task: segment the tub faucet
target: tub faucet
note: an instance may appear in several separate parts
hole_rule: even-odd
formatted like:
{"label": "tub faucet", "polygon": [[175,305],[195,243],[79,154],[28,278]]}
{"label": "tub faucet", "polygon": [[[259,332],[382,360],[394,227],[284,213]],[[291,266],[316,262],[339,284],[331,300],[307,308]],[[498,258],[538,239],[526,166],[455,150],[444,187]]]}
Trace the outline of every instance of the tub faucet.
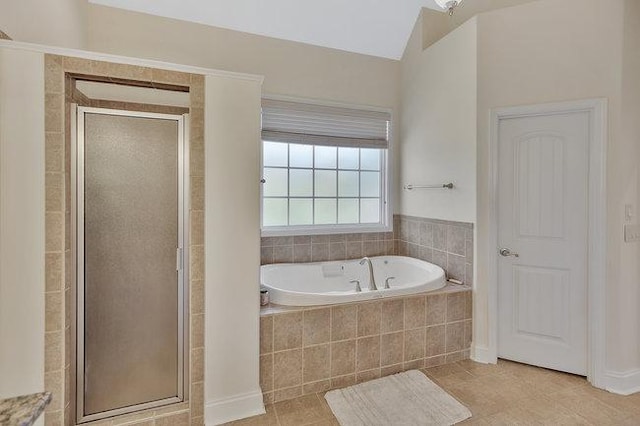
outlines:
{"label": "tub faucet", "polygon": [[365,257],[360,260],[359,265],[363,265],[366,263],[368,263],[370,279],[369,282],[369,290],[372,291],[378,290],[376,285],[375,280],[372,263],[369,257]]}

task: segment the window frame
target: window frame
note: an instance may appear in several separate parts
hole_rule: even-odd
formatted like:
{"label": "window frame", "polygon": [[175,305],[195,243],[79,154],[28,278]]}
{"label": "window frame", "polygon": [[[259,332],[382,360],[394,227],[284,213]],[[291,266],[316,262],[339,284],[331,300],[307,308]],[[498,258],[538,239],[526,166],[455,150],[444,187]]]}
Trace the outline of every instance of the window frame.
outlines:
{"label": "window frame", "polygon": [[[330,102],[322,102],[305,100],[298,98],[275,96],[264,96],[265,99],[312,103],[317,105],[343,107],[368,111],[387,112],[390,117],[389,124],[388,149],[381,149],[381,158],[380,171],[381,175],[380,194],[381,209],[380,213],[381,219],[380,223],[374,224],[330,224],[273,226],[264,227],[263,222],[264,185],[260,183],[260,229],[262,237],[304,235],[318,235],[355,233],[392,232],[392,217],[391,208],[392,204],[393,172],[392,168],[393,160],[393,117],[392,110],[387,108],[380,108],[349,104]],[[264,174],[263,151],[265,142],[260,136],[260,175]],[[307,170],[323,170],[323,168],[316,169],[314,167]],[[335,200],[340,199],[336,194]],[[339,170],[337,164],[335,170]],[[292,170],[288,166],[286,170]]]}

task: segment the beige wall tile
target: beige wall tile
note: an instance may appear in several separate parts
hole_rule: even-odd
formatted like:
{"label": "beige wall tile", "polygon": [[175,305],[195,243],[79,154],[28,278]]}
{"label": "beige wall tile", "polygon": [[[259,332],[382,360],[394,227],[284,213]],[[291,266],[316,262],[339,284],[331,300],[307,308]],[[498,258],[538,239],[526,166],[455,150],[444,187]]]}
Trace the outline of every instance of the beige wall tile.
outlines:
{"label": "beige wall tile", "polygon": [[424,365],[424,359],[421,358],[416,360],[408,361],[403,364],[403,370],[408,371],[406,370],[422,369]]}
{"label": "beige wall tile", "polygon": [[64,362],[63,337],[63,331],[57,331],[45,333],[45,360],[44,371],[49,372],[59,370],[63,368]]}
{"label": "beige wall tile", "polygon": [[302,386],[297,386],[284,389],[279,389],[274,392],[273,402],[277,402],[287,400],[298,397],[302,395]]}
{"label": "beige wall tile", "polygon": [[443,365],[446,361],[446,359],[444,355],[441,355],[433,357],[429,357],[425,359],[425,364],[424,368],[429,368]]}
{"label": "beige wall tile", "polygon": [[417,329],[409,330],[405,331],[405,344],[404,355],[405,361],[410,361],[418,359],[424,358],[425,354],[425,328],[419,328]]}
{"label": "beige wall tile", "polygon": [[403,360],[404,332],[401,331],[389,334],[383,334],[381,337],[381,366],[387,366],[395,364],[401,364]]}
{"label": "beige wall tile", "polygon": [[189,262],[190,264],[190,280],[195,281],[200,280],[204,280],[204,245],[191,245],[190,248]]}
{"label": "beige wall tile", "polygon": [[190,298],[191,302],[189,307],[191,314],[203,314],[205,307],[204,280],[193,280],[189,283],[190,287]]}
{"label": "beige wall tile", "polygon": [[191,415],[195,417],[204,416],[204,383],[200,382],[191,385],[190,405],[191,411]]}
{"label": "beige wall tile", "polygon": [[190,372],[191,376],[191,382],[194,383],[204,381],[204,356],[205,354],[203,346],[202,348],[196,348],[191,350],[191,368]]}
{"label": "beige wall tile", "polygon": [[426,348],[425,357],[431,357],[445,353],[445,325],[426,327]]}
{"label": "beige wall tile", "polygon": [[464,322],[464,348],[467,349],[471,347],[473,329],[471,320],[469,320]]}
{"label": "beige wall tile", "polygon": [[426,325],[432,325],[441,324],[445,322],[446,316],[446,311],[447,305],[446,298],[446,294],[440,294],[436,295],[431,295],[426,297]]}
{"label": "beige wall tile", "polygon": [[157,82],[161,83],[178,85],[183,86],[189,86],[191,82],[191,74],[187,73],[166,70],[154,68],[151,73],[151,78],[153,82]]}
{"label": "beige wall tile", "polygon": [[63,370],[55,371],[44,373],[44,384],[45,390],[52,393],[52,400],[45,410],[48,412],[58,411],[63,409],[64,391],[64,387]]}
{"label": "beige wall tile", "polygon": [[314,262],[329,261],[329,243],[324,243],[318,244],[312,243],[312,261]]}
{"label": "beige wall tile", "polygon": [[197,176],[191,176],[191,210],[204,210],[204,178]]}
{"label": "beige wall tile", "polygon": [[341,306],[333,306],[331,309],[331,340],[334,341],[352,339],[356,337],[357,327],[357,305],[343,305]]}
{"label": "beige wall tile", "polygon": [[381,372],[380,368],[376,368],[378,369],[374,369],[365,371],[358,372],[356,375],[356,383],[360,383],[376,379],[380,377]]}
{"label": "beige wall tile", "polygon": [[292,263],[294,259],[293,254],[293,246],[289,245],[287,246],[275,246],[273,249],[273,263]]}
{"label": "beige wall tile", "polygon": [[155,418],[155,426],[188,426],[190,423],[189,412],[184,412],[186,413],[181,413],[167,416],[159,417]]}
{"label": "beige wall tile", "polygon": [[312,257],[311,254],[311,244],[294,244],[293,249],[294,263],[302,263],[311,262]]}
{"label": "beige wall tile", "polygon": [[203,416],[196,416],[198,417],[191,416],[191,423],[190,421],[191,426],[203,426],[205,425]]}
{"label": "beige wall tile", "polygon": [[274,388],[278,389],[302,385],[302,349],[295,349],[274,353]]}
{"label": "beige wall tile", "polygon": [[356,347],[356,340],[349,340],[347,341],[335,342],[331,343],[331,361],[330,359],[331,367],[331,375],[332,377],[345,375],[355,373]]}
{"label": "beige wall tile", "polygon": [[191,347],[195,348],[204,347],[204,314],[196,314],[191,316]]}
{"label": "beige wall tile", "polygon": [[391,365],[384,367],[381,368],[381,377],[384,377],[390,375],[396,374],[403,371],[403,364],[401,363],[399,364]]}
{"label": "beige wall tile", "polygon": [[330,308],[305,310],[303,314],[303,346],[325,343],[330,341],[330,336],[331,326],[330,322],[331,312]]}
{"label": "beige wall tile", "polygon": [[313,382],[330,378],[330,364],[326,361],[330,359],[330,344],[325,344],[323,345],[308,347],[304,348],[303,353],[303,383]]}
{"label": "beige wall tile", "polygon": [[260,319],[260,354],[268,353],[273,351],[273,316],[262,316]]}
{"label": "beige wall tile", "polygon": [[305,383],[303,386],[303,393],[305,395],[328,391],[331,387],[331,381],[328,379],[324,380],[311,383]]}
{"label": "beige wall tile", "polygon": [[58,331],[63,331],[63,321],[64,317],[63,308],[63,292],[52,292],[45,294],[45,332]]}
{"label": "beige wall tile", "polygon": [[192,245],[200,245],[204,244],[204,211],[190,211],[190,228],[189,243]]}
{"label": "beige wall tile", "polygon": [[382,302],[381,319],[381,333],[385,333],[392,332],[404,329],[404,299],[396,299]]}
{"label": "beige wall tile", "polygon": [[298,348],[302,346],[302,312],[296,312],[292,313],[278,314],[273,316],[274,338],[274,351],[278,351],[295,348]]}
{"label": "beige wall tile", "polygon": [[192,107],[204,107],[204,95],[205,87],[204,76],[200,75],[192,74],[191,76],[190,89],[190,99]]}
{"label": "beige wall tile", "polygon": [[380,367],[380,335],[362,338],[357,339],[356,348],[356,352],[357,356],[356,361],[356,372],[360,372]]}
{"label": "beige wall tile", "polygon": [[410,297],[405,299],[405,328],[410,329],[422,327],[426,324],[426,313],[425,308],[426,304],[424,296],[419,296],[417,297]]}
{"label": "beige wall tile", "polygon": [[350,386],[356,383],[356,379],[355,374],[351,374],[349,375],[342,376],[336,377],[332,377],[331,380],[331,387],[335,389]]}
{"label": "beige wall tile", "polygon": [[331,242],[329,248],[329,260],[335,261],[336,260],[342,260],[346,259],[346,242]]}
{"label": "beige wall tile", "polygon": [[372,303],[364,303],[358,305],[358,337],[375,335],[380,333],[381,309],[382,304],[379,302],[374,302]]}
{"label": "beige wall tile", "polygon": [[65,245],[65,240],[64,213],[54,212],[47,212],[45,215],[45,251],[50,252],[63,252]]}
{"label": "beige wall tile", "polygon": [[445,348],[447,353],[459,351],[464,349],[464,322],[459,322],[455,323],[446,324],[446,343]]}
{"label": "beige wall tile", "polygon": [[466,312],[466,308],[467,292],[458,292],[456,293],[451,293],[447,295],[447,309],[446,318],[447,322],[457,321],[465,319]]}
{"label": "beige wall tile", "polygon": [[64,134],[60,132],[45,132],[45,172],[64,172]]}
{"label": "beige wall tile", "polygon": [[273,354],[269,354],[265,355],[260,355],[260,385],[263,392],[271,391],[274,389],[273,385],[274,381],[273,358]]}
{"label": "beige wall tile", "polygon": [[55,55],[45,54],[45,92],[52,94],[64,94],[64,76],[61,58]]}
{"label": "beige wall tile", "polygon": [[60,426],[64,425],[63,414],[64,413],[61,409],[56,411],[46,412],[44,414],[44,420],[45,426]]}
{"label": "beige wall tile", "polygon": [[357,259],[363,257],[362,242],[360,241],[350,241],[346,243],[346,258],[349,259]]}
{"label": "beige wall tile", "polygon": [[47,253],[45,256],[45,292],[61,291],[64,285],[64,268],[65,256],[61,253]]}
{"label": "beige wall tile", "polygon": [[45,94],[45,132],[57,132],[59,133],[64,131],[64,115],[63,111],[64,103],[64,96],[61,94]]}

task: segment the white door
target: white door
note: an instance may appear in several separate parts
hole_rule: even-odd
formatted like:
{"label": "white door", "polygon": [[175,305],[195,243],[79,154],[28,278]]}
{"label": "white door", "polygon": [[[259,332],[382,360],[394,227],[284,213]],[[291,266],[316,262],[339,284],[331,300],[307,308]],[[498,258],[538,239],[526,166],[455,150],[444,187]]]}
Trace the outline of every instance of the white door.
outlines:
{"label": "white door", "polygon": [[589,112],[567,112],[555,114],[500,119],[498,130],[498,240],[500,251],[498,258],[498,357],[581,375],[587,374],[587,305]]}

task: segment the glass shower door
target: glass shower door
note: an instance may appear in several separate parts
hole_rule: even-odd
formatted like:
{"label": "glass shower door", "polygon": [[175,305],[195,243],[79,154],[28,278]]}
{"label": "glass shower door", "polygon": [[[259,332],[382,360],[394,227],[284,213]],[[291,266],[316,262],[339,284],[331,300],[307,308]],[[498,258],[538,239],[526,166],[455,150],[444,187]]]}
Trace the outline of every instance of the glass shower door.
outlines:
{"label": "glass shower door", "polygon": [[183,245],[182,184],[183,117],[178,116],[85,108],[78,108],[78,237],[78,420],[86,421],[183,400],[183,279],[181,254]]}

